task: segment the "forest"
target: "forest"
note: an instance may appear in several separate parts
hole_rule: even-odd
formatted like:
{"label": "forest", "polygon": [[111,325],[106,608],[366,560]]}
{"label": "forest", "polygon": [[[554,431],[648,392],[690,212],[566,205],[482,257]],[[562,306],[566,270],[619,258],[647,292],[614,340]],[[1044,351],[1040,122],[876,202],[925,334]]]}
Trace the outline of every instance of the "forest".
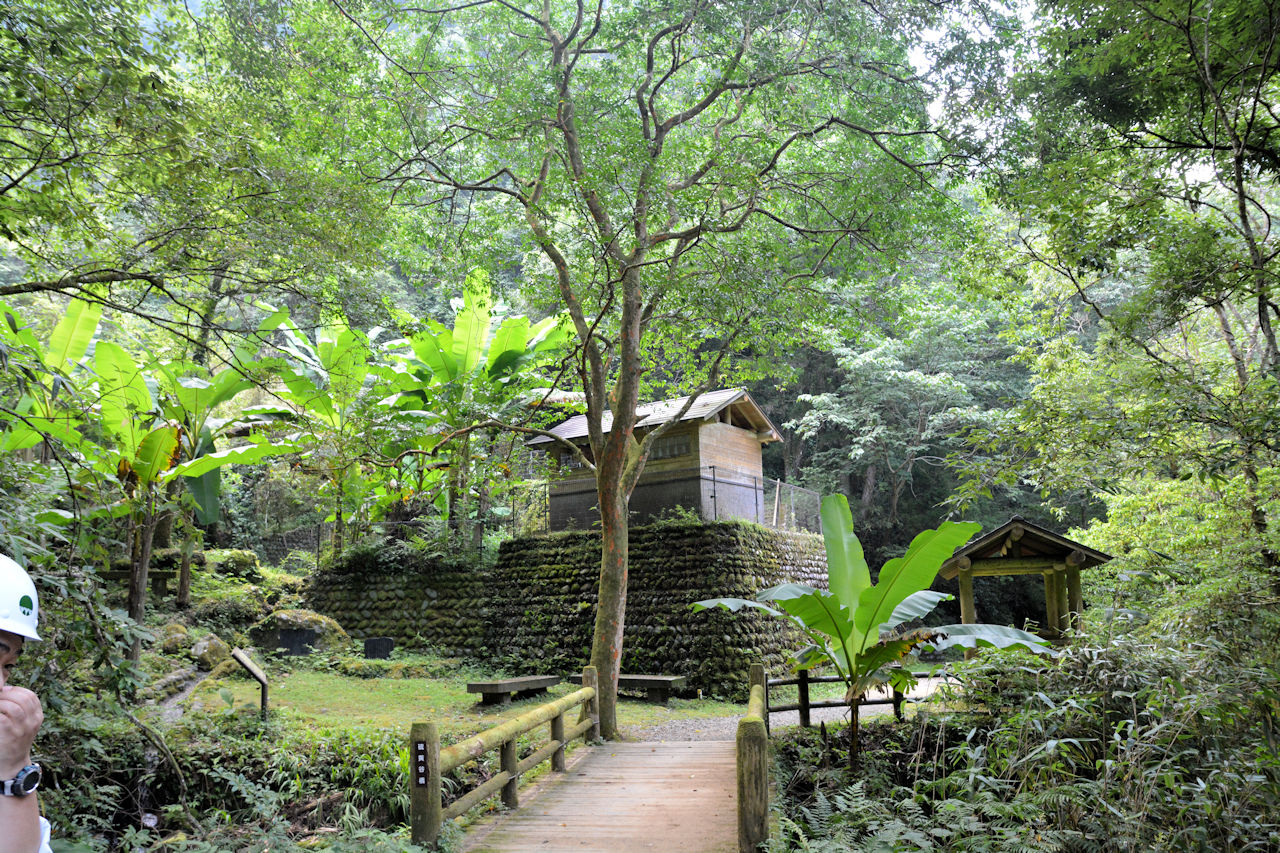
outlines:
{"label": "forest", "polygon": [[[962,520],[991,530],[1017,515],[1113,557],[1084,577],[1085,614],[1055,658],[991,649],[954,663],[966,687],[941,711],[862,729],[861,768],[850,774],[839,735],[778,740],[772,850],[1280,850],[1280,264],[1280,5],[1273,0],[617,0],[472,0],[416,5],[378,0],[0,0],[0,552],[27,568],[39,589],[41,642],[29,642],[9,681],[35,690],[46,713],[36,751],[47,772],[40,799],[58,850],[407,850],[404,725],[373,720],[328,729],[281,712],[262,722],[243,708],[244,678],[226,670],[175,720],[164,691],[190,644],[215,638],[246,646],[251,625],[298,600],[311,575],[352,553],[371,554],[390,544],[481,570],[505,540],[542,531],[548,460],[524,445],[572,413],[586,416],[587,444],[567,447],[596,478],[601,558],[589,662],[615,684],[627,635],[628,500],[665,428],[636,430],[639,404],[744,387],[784,438],[764,448],[767,479],[844,498],[871,566],[902,555],[919,531]],[[1020,628],[1045,612],[1041,586],[1009,577],[977,586],[982,620]],[[415,649],[408,666],[432,678],[502,666]],[[350,674],[357,662],[339,652],[280,667],[291,678]],[[601,734],[615,740],[632,724],[614,689],[601,689]]]}

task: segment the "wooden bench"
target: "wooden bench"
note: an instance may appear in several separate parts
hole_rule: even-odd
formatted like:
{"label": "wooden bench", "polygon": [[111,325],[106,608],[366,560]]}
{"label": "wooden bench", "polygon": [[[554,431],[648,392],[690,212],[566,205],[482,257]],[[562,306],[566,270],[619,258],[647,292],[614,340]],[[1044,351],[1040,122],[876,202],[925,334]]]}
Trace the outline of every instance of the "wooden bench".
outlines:
{"label": "wooden bench", "polygon": [[563,679],[554,675],[536,675],[467,683],[467,692],[482,694],[481,705],[508,704],[514,692],[516,699],[523,699],[545,693],[548,687],[558,684]]}
{"label": "wooden bench", "polygon": [[[681,689],[686,685],[686,676],[620,674],[618,686],[620,690],[645,690],[645,698],[649,701],[666,705],[672,692]],[[581,683],[581,675],[572,675],[569,679],[575,683]]]}
{"label": "wooden bench", "polygon": [[[169,581],[176,577],[177,572],[173,570],[162,570],[152,569],[147,573],[152,593],[161,598],[168,594],[167,586]],[[104,580],[129,582],[132,572],[125,570],[111,570],[99,574]]]}

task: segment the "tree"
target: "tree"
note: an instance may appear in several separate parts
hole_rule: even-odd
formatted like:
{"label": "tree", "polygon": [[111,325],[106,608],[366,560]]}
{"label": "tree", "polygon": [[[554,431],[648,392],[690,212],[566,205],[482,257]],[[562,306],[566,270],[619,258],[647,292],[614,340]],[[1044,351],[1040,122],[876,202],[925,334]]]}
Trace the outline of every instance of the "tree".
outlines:
{"label": "tree", "polygon": [[[367,182],[336,167],[334,151],[315,130],[316,116],[297,102],[266,102],[248,90],[252,84],[221,60],[233,50],[227,30],[206,27],[197,41],[188,32],[192,16],[162,0],[110,0],[106,2],[0,3],[0,225],[1,251],[21,261],[15,275],[0,284],[0,298],[71,295],[164,327],[188,344],[187,358],[206,364],[216,336],[255,328],[253,302],[267,293],[279,303],[284,292],[333,303],[361,279],[348,271],[371,263],[371,249],[380,237]],[[249,316],[226,316],[218,309],[230,304],[246,310]]]}
{"label": "tree", "polygon": [[1031,262],[1013,277],[1030,323],[1021,339],[1022,357],[1038,374],[1032,400],[990,437],[989,448],[1005,443],[1001,462],[976,476],[996,479],[1026,475],[1046,490],[1084,481],[1099,489],[1115,489],[1129,476],[1242,476],[1254,486],[1249,508],[1260,559],[1280,579],[1280,564],[1260,474],[1280,460],[1274,425],[1280,406],[1280,361],[1275,326],[1280,317],[1274,211],[1280,155],[1277,91],[1280,27],[1274,4],[1263,1],[1097,3],[1045,2],[1024,43],[1025,68],[996,106],[1008,135],[996,137],[1007,153],[992,181],[1001,202],[1023,217],[1011,235],[1010,269]]}
{"label": "tree", "polygon": [[825,276],[873,267],[879,253],[908,238],[935,157],[921,89],[913,81],[899,33],[921,23],[914,10],[853,5],[838,8],[795,0],[715,3],[503,3],[483,1],[433,9],[376,6],[360,17],[338,5],[387,59],[377,95],[402,121],[397,147],[383,154],[380,178],[403,203],[438,209],[441,223],[465,234],[523,233],[527,282],[570,317],[577,335],[576,378],[584,392],[590,442],[582,461],[596,472],[603,549],[591,662],[602,672],[601,730],[616,737],[616,684],[621,659],[627,583],[627,502],[662,426],[637,441],[635,408],[657,364],[667,384],[693,394],[715,387],[734,362],[763,369],[800,333],[796,320],[826,312]]}
{"label": "tree", "polygon": [[916,491],[932,494],[934,504],[946,495],[947,479],[939,476],[939,489],[928,492],[926,470],[945,468],[946,458],[959,444],[957,433],[974,425],[985,425],[1023,389],[1023,370],[1006,362],[1010,348],[1001,338],[1004,315],[994,304],[973,294],[958,296],[956,283],[933,284],[912,281],[899,284],[901,294],[891,307],[866,322],[854,342],[833,347],[836,366],[830,390],[796,396],[803,409],[787,425],[809,444],[810,462],[804,482],[823,491],[844,490],[857,502],[857,521],[865,539],[881,540],[883,531],[901,530],[900,506]]}

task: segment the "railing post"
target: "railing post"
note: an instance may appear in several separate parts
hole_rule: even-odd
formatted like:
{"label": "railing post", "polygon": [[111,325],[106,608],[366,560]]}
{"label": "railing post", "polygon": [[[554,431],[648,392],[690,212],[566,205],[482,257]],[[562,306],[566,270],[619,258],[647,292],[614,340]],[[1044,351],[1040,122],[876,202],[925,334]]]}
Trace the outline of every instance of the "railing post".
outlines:
{"label": "railing post", "polygon": [[763,663],[752,663],[749,669],[749,689],[759,685],[762,691],[763,699],[762,717],[767,735],[770,731],[770,719],[769,702],[768,681]]}
{"label": "railing post", "polygon": [[559,742],[560,746],[552,755],[551,764],[554,771],[562,772],[566,770],[565,751],[564,741],[565,737],[564,714],[562,713],[552,719],[550,723],[550,734],[551,740]]}
{"label": "railing post", "polygon": [[519,780],[516,739],[513,737],[503,743],[500,749],[500,771],[510,774],[510,778],[502,788],[501,799],[503,806],[509,809],[516,809],[519,804],[518,792]]}
{"label": "railing post", "polygon": [[594,688],[595,694],[592,698],[584,707],[589,719],[593,720],[593,725],[589,732],[589,740],[595,741],[600,739],[599,710],[599,687],[597,669],[593,666],[587,665],[583,671],[583,686]]}
{"label": "railing post", "polygon": [[736,741],[737,755],[738,844],[740,853],[756,853],[768,837],[768,733],[764,718],[767,714],[767,707],[764,702],[764,692],[767,688],[763,664],[752,664],[750,673],[751,693],[747,714],[739,722]]}
{"label": "railing post", "polygon": [[801,669],[798,675],[798,686],[799,721],[801,726],[805,728],[811,728],[809,686],[809,670]]}
{"label": "railing post", "polygon": [[443,822],[439,765],[440,743],[438,729],[435,723],[413,723],[410,734],[410,818],[411,842],[418,845],[434,845],[439,836]]}

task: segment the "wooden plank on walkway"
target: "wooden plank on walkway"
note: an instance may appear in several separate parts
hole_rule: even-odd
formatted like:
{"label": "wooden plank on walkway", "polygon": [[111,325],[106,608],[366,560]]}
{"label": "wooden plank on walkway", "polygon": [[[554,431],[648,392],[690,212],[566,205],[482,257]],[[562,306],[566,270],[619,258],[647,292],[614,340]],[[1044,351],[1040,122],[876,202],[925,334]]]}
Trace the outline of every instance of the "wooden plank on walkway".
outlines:
{"label": "wooden plank on walkway", "polygon": [[470,832],[463,849],[475,853],[529,853],[533,851],[578,851],[582,853],[633,853],[640,850],[667,853],[731,853],[737,849],[735,746],[730,740],[691,742],[611,743],[596,746],[561,778],[547,777],[547,784],[527,799],[523,795],[520,808]]}

